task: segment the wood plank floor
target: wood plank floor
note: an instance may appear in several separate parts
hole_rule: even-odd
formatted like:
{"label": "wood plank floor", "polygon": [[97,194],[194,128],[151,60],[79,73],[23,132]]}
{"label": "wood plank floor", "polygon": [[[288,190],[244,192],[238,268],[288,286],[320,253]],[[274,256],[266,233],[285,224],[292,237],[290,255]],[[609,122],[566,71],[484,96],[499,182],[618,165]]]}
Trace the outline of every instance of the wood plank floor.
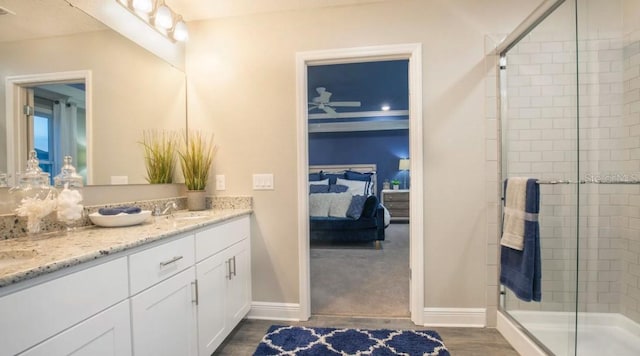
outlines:
{"label": "wood plank floor", "polygon": [[230,355],[237,356],[252,355],[263,336],[271,325],[299,325],[321,327],[345,327],[367,329],[428,329],[437,331],[441,335],[452,356],[517,356],[518,354],[508,343],[496,329],[488,328],[467,328],[417,327],[407,319],[388,319],[318,316],[313,316],[308,322],[291,322],[256,320],[243,320],[213,355],[218,356],[225,356]]}

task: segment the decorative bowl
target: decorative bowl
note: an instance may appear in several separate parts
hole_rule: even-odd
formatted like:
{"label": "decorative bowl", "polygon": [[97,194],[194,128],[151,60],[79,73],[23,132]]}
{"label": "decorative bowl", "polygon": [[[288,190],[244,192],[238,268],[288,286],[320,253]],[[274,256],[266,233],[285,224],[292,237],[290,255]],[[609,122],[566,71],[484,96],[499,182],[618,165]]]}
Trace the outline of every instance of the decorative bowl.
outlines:
{"label": "decorative bowl", "polygon": [[151,215],[151,210],[143,210],[139,213],[135,214],[130,214],[122,213],[115,215],[102,215],[97,212],[95,212],[88,215],[93,224],[103,227],[119,227],[130,226],[140,224],[147,220]]}

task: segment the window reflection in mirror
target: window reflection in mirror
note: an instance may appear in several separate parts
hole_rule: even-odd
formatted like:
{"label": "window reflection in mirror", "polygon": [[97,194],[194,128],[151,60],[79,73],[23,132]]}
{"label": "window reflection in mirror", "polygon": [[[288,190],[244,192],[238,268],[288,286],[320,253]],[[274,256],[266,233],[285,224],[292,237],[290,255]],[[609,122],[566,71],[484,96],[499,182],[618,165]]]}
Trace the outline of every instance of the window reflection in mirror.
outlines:
{"label": "window reflection in mirror", "polygon": [[63,164],[63,158],[68,155],[73,158],[74,165],[86,184],[86,125],[85,82],[73,82],[71,83],[45,84],[28,87],[27,101],[33,98],[33,104],[26,104],[32,108],[33,115],[28,115],[29,127],[27,141],[29,145],[29,150],[35,150],[42,170],[50,174],[50,179],[57,175]]}

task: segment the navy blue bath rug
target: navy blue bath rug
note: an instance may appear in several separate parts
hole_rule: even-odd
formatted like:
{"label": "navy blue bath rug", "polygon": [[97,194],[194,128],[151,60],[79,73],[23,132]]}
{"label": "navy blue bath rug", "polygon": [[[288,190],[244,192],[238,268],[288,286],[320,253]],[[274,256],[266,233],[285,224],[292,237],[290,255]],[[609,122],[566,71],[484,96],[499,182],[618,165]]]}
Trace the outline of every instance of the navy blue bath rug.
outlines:
{"label": "navy blue bath rug", "polygon": [[362,355],[381,356],[404,355],[408,356],[421,355],[428,355],[449,356],[450,354],[437,332],[428,330],[374,330],[356,329],[318,328],[295,326],[286,326],[272,325],[255,351],[254,356],[280,355],[285,356],[303,356]]}

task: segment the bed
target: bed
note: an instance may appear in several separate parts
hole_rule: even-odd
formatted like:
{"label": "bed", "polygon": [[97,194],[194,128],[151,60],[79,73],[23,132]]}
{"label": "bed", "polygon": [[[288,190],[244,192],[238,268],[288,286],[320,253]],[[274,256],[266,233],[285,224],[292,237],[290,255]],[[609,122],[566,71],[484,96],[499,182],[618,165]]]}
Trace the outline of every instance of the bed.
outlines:
{"label": "bed", "polygon": [[309,167],[309,194],[310,236],[311,242],[329,242],[333,243],[348,242],[374,242],[377,249],[381,247],[381,243],[385,238],[385,227],[389,224],[385,220],[386,210],[380,203],[376,195],[377,187],[376,164],[358,164],[356,165],[326,165],[322,166],[314,165]]}

